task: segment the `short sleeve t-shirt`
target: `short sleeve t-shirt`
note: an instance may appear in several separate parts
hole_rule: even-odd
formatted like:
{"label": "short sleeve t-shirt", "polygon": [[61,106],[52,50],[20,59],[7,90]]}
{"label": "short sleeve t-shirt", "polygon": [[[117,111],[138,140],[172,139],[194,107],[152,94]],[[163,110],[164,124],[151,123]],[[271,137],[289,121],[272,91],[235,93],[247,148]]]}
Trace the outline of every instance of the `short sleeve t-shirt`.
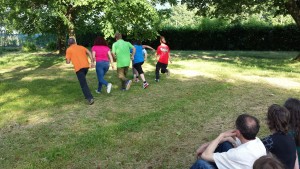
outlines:
{"label": "short sleeve t-shirt", "polygon": [[122,39],[119,39],[118,41],[113,44],[112,48],[112,52],[116,55],[117,61],[117,67],[128,67],[130,64],[130,49],[134,48],[134,47],[131,43],[127,42]]}
{"label": "short sleeve t-shirt", "polygon": [[134,45],[135,49],[136,49],[136,53],[135,53],[133,62],[134,64],[142,62],[144,62],[144,57],[143,46],[141,45]]}
{"label": "short sleeve t-shirt", "polygon": [[263,139],[262,140],[268,152],[270,152],[274,155],[285,165],[287,169],[293,169],[295,164],[296,156],[296,145],[294,140],[292,136],[291,135],[280,132],[277,132]]}
{"label": "short sleeve t-shirt", "polygon": [[166,45],[162,45],[158,46],[156,54],[160,56],[158,62],[166,64],[168,64],[170,50],[168,46]]}
{"label": "short sleeve t-shirt", "polygon": [[74,67],[75,72],[76,72],[83,68],[89,68],[89,64],[88,59],[86,53],[87,49],[84,47],[79,45],[73,44],[67,49],[66,54],[66,59],[72,60],[71,61]]}
{"label": "short sleeve t-shirt", "polygon": [[226,152],[219,153],[215,153],[213,154],[213,158],[218,168],[223,169],[252,169],[254,163],[256,159],[260,158],[261,156],[266,155],[266,150],[262,142],[259,138],[254,139],[256,140],[252,140],[238,146],[239,147],[233,148],[231,149]]}
{"label": "short sleeve t-shirt", "polygon": [[105,61],[109,61],[108,56],[108,52],[110,51],[109,47],[105,46],[94,46],[92,47],[92,51],[94,51],[95,52],[96,62]]}

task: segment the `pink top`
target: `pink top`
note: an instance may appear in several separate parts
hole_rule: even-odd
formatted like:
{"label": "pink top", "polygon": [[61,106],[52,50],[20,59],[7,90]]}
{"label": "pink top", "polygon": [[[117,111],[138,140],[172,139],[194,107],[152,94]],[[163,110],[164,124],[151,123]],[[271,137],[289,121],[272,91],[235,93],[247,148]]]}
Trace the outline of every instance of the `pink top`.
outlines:
{"label": "pink top", "polygon": [[110,48],[106,46],[94,46],[92,47],[92,51],[94,51],[95,52],[96,62],[103,61],[109,61],[108,55],[108,51],[110,51]]}

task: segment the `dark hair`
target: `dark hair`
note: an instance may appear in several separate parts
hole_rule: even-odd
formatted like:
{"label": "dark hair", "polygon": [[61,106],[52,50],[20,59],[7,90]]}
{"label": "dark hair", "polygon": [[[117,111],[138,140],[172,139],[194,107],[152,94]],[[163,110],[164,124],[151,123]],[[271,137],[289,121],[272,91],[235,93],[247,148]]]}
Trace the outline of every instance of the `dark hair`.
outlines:
{"label": "dark hair", "polygon": [[106,41],[103,37],[99,36],[98,35],[94,41],[94,45],[97,46],[108,46],[107,42]]}
{"label": "dark hair", "polygon": [[288,110],[286,108],[276,104],[272,104],[268,109],[267,116],[268,123],[267,123],[270,130],[276,130],[274,131],[286,133],[288,132],[288,128],[290,116],[290,114]]}
{"label": "dark hair", "polygon": [[292,131],[293,132],[295,133],[294,138],[295,136],[296,145],[299,146],[300,146],[300,133],[299,135],[300,129],[300,100],[299,100],[295,98],[288,98],[284,104],[284,107],[288,109],[290,113],[290,117],[289,126]]}
{"label": "dark hair", "polygon": [[166,41],[164,36],[160,36],[160,43],[162,43],[166,44]]}
{"label": "dark hair", "polygon": [[236,120],[235,125],[236,125],[236,129],[238,129],[244,138],[248,140],[253,140],[255,139],[257,134],[259,131],[260,126],[259,124],[259,120],[253,116],[246,114],[242,114],[241,116],[240,114]]}
{"label": "dark hair", "polygon": [[285,168],[283,164],[275,157],[274,157],[270,154],[262,156],[255,161],[253,165],[253,169],[283,169]]}
{"label": "dark hair", "polygon": [[137,40],[133,43],[140,46],[141,44],[142,46],[142,44],[141,40]]}
{"label": "dark hair", "polygon": [[75,38],[72,37],[68,39],[68,43],[69,45],[76,44],[76,42]]}

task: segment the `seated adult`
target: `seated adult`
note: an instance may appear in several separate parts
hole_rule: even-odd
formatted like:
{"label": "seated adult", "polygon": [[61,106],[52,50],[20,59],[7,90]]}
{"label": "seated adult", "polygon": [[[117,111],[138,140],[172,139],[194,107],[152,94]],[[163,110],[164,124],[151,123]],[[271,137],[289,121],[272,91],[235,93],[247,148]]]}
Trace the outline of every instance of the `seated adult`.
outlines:
{"label": "seated adult", "polygon": [[268,109],[267,116],[267,123],[268,127],[272,133],[272,134],[262,140],[268,152],[270,152],[278,158],[285,167],[287,169],[294,169],[296,158],[296,147],[295,142],[292,136],[288,134],[288,127],[289,123],[290,115],[289,111],[287,109],[276,104],[272,104]]}
{"label": "seated adult", "polygon": [[254,162],[253,169],[285,169],[284,165],[275,157],[271,155],[273,154],[269,154],[264,156],[263,156],[258,159]]}
{"label": "seated adult", "polygon": [[[217,168],[224,169],[252,169],[253,164],[255,160],[264,155],[266,155],[266,150],[263,144],[260,139],[256,137],[260,127],[258,119],[250,115],[246,114],[243,114],[237,117],[235,124],[236,128],[237,129],[224,132],[220,134],[217,138],[210,142],[204,144],[197,149],[197,154],[201,159],[198,160],[192,165],[191,169],[213,169]],[[232,142],[232,146],[227,146],[231,144]],[[218,150],[223,149],[220,151]]]}
{"label": "seated adult", "polygon": [[300,156],[300,100],[295,98],[288,98],[284,104],[284,107],[288,109],[290,113],[289,130],[289,134],[291,134],[294,138],[296,144],[298,160],[296,165],[300,168],[299,166]]}

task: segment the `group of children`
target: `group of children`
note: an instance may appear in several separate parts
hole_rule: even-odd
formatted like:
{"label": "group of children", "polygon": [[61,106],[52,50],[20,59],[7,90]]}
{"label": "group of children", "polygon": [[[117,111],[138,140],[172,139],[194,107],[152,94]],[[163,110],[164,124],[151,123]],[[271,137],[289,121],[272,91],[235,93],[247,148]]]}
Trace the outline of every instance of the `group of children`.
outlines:
{"label": "group of children", "polygon": [[[93,104],[94,100],[86,81],[86,75],[89,68],[89,64],[88,60],[86,56],[90,57],[91,63],[91,67],[96,67],[96,72],[98,80],[98,88],[96,89],[96,93],[102,93],[102,85],[106,86],[107,93],[110,93],[112,88],[112,84],[106,81],[104,77],[108,70],[111,64],[112,69],[115,69],[113,62],[116,60],[118,78],[120,79],[121,83],[121,90],[124,91],[129,90],[132,80],[128,79],[127,77],[128,69],[132,60],[133,73],[134,81],[138,82],[140,77],[143,82],[142,88],[148,88],[149,84],[146,80],[142,66],[147,58],[147,53],[146,48],[151,49],[155,51],[151,46],[143,45],[139,39],[132,44],[122,39],[122,35],[120,33],[116,33],[115,36],[116,42],[112,46],[112,50],[110,50],[106,41],[103,37],[98,37],[94,40],[94,44],[92,48],[92,53],[87,49],[83,46],[77,45],[75,38],[70,38],[68,42],[70,46],[67,50],[66,55],[67,64],[68,63],[72,62],[81,87],[83,93],[89,104]],[[160,44],[157,49],[156,53],[156,57],[157,61],[155,72],[155,81],[159,82],[160,77],[160,73],[165,73],[170,76],[170,71],[167,69],[169,60],[171,64],[170,55],[170,50],[166,43],[165,37],[161,36],[160,39]]]}

